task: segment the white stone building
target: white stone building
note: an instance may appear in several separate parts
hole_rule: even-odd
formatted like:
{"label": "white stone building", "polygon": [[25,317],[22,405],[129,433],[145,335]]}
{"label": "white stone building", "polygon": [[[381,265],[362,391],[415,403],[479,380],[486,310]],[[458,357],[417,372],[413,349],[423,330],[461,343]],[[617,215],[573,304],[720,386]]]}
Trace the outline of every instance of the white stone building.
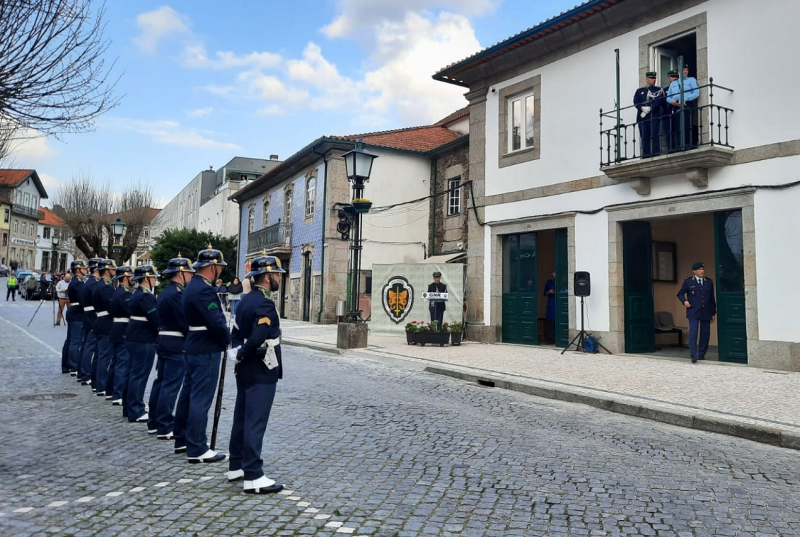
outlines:
{"label": "white stone building", "polygon": [[[589,327],[612,352],[667,352],[677,336],[655,334],[655,318],[669,312],[677,325],[686,325],[685,313],[675,294],[694,261],[703,261],[716,286],[718,313],[710,341],[719,360],[800,372],[800,321],[791,312],[800,299],[800,288],[791,284],[799,256],[792,240],[800,229],[800,192],[796,170],[800,164],[800,109],[769,98],[793,64],[800,42],[795,24],[800,18],[800,3],[768,0],[756,3],[744,0],[592,0],[439,71],[434,78],[466,87],[470,108],[470,170],[480,222],[470,212],[468,247],[468,332],[472,338],[538,344],[545,301],[538,298],[552,270],[557,271],[557,341],[563,346],[580,327],[580,300],[574,297],[574,271],[591,272],[591,295],[586,299]],[[635,125],[637,110],[629,108],[648,71],[657,71],[660,84],[681,57],[702,88],[698,106],[687,113],[695,127],[684,130],[684,145],[662,142],[660,156],[641,158],[640,134]],[[617,49],[619,53],[620,126],[616,117],[617,84],[615,70]]]}

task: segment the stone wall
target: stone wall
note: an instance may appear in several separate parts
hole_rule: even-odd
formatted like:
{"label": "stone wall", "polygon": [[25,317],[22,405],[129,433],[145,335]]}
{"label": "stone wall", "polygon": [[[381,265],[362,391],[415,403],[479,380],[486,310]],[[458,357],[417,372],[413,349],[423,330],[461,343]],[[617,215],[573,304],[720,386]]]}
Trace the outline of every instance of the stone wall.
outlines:
{"label": "stone wall", "polygon": [[469,187],[461,187],[461,212],[456,215],[448,216],[448,186],[451,179],[459,178],[462,184],[469,180],[469,147],[466,143],[460,146],[444,152],[436,157],[435,164],[436,179],[435,184],[435,193],[440,195],[433,198],[433,223],[432,228],[433,234],[431,248],[428,255],[438,255],[442,253],[466,250],[468,241],[467,230],[467,215],[471,202],[469,195]]}

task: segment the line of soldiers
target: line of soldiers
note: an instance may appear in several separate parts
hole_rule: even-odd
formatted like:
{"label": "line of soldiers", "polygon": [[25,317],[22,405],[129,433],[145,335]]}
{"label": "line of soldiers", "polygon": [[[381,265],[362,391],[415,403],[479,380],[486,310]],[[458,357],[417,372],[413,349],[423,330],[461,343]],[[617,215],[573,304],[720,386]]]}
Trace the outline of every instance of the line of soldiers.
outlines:
{"label": "line of soldiers", "polygon": [[[118,266],[110,259],[75,260],[71,265],[72,279],[67,290],[69,305],[67,312],[68,334],[62,350],[62,373],[69,373],[98,396],[122,408],[122,415],[131,423],[146,423],[148,433],[161,440],[174,441],[174,454],[186,454],[188,463],[213,463],[229,460],[228,481],[244,480],[243,492],[261,494],[279,492],[283,486],[264,476],[261,448],[278,380],[282,377],[279,317],[269,292],[278,291],[283,270],[277,258],[264,255],[253,260],[247,278],[252,278],[252,291],[246,294],[239,305],[231,331],[213,285],[226,263],[221,252],[209,246],[200,252],[195,263],[181,256],[171,259],[166,270],[159,274],[154,266]],[[206,432],[209,412],[220,377],[222,357],[225,351],[235,361],[237,392],[230,443],[230,457],[210,449]],[[147,409],[144,400],[145,390],[157,353],[158,358]],[[162,274],[170,280],[156,299],[154,291]]]}

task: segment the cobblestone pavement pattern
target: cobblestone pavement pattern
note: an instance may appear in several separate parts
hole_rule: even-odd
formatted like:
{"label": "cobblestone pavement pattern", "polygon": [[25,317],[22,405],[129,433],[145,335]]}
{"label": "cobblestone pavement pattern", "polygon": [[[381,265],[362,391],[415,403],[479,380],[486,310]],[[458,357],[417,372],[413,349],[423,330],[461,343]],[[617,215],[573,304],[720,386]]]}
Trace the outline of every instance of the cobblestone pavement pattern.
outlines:
{"label": "cobblestone pavement pattern", "polygon": [[[38,321],[31,328],[38,342],[3,318],[25,325],[36,304],[9,306],[0,307],[0,366],[3,372],[0,388],[0,535],[220,535],[337,535],[406,536],[628,535],[731,536],[800,535],[800,456],[798,452],[609,413],[587,407],[477,386],[423,372],[419,364],[365,356],[336,356],[292,347],[286,348],[286,378],[280,385],[264,446],[267,474],[287,484],[287,494],[264,497],[246,496],[221,476],[225,468],[217,465],[189,465],[166,444],[146,435],[143,425],[124,423],[117,410],[60,372],[60,364],[52,349],[64,332]],[[225,393],[221,445],[227,445],[234,396],[233,377],[229,369]],[[22,395],[76,394],[66,399],[26,401]]]}

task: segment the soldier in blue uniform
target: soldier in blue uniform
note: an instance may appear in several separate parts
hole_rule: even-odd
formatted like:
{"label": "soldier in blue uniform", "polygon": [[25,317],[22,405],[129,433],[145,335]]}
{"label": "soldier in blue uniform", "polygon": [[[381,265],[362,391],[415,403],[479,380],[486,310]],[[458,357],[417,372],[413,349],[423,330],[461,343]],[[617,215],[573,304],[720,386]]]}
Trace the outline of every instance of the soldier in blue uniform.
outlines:
{"label": "soldier in blue uniform", "polygon": [[[437,330],[442,330],[444,313],[446,309],[445,301],[441,300],[429,300],[429,310],[431,319],[431,323],[436,322],[437,324]],[[444,293],[447,292],[447,288],[445,284],[441,283],[441,272],[435,271],[433,274],[434,282],[429,285],[427,291],[432,292]]]}
{"label": "soldier in blue uniform", "polygon": [[93,383],[97,396],[106,396],[108,370],[113,356],[113,346],[109,340],[109,336],[113,320],[109,313],[110,302],[114,291],[112,284],[112,279],[115,274],[116,266],[112,259],[104,259],[98,263],[98,272],[100,279],[96,285],[92,297],[94,309],[97,319],[95,325],[95,333],[97,340],[96,372]]}
{"label": "soldier in blue uniform", "polygon": [[173,412],[185,373],[185,364],[184,343],[188,327],[184,318],[182,306],[182,291],[195,272],[189,259],[179,256],[171,259],[166,270],[162,271],[162,275],[170,277],[170,281],[157,298],[157,305],[160,324],[158,338],[156,342],[157,360],[157,376],[150,391],[148,433],[157,434],[158,439],[171,440],[173,436],[174,416]]}
{"label": "soldier in blue uniform", "polygon": [[691,267],[695,275],[685,279],[677,297],[687,309],[687,316],[690,325],[689,336],[690,355],[692,363],[697,363],[697,359],[704,359],[708,348],[710,333],[710,325],[714,320],[716,313],[716,304],[713,283],[710,278],[704,276],[704,266],[703,262],[697,262]]}
{"label": "soldier in blue uniform", "polygon": [[655,84],[657,76],[656,72],[651,71],[646,73],[646,85],[637,90],[632,101],[637,110],[637,125],[640,133],[642,148],[642,157],[647,158],[659,155],[661,144],[659,133],[660,133],[661,118],[664,112],[666,97],[664,90]]}
{"label": "soldier in blue uniform", "polygon": [[[132,296],[131,290],[133,271],[130,266],[121,266],[116,269],[115,281],[117,286],[112,296],[109,308],[109,312],[112,317],[112,324],[109,335],[109,341],[113,346],[114,352],[106,390],[107,394],[111,394],[112,406],[122,406],[129,380],[130,357],[124,343],[126,330],[130,320],[130,300]],[[127,413],[123,408],[123,416],[127,418]]]}
{"label": "soldier in blue uniform", "polygon": [[83,311],[83,323],[82,328],[83,334],[77,380],[83,385],[91,385],[92,375],[92,361],[95,355],[97,346],[96,337],[94,333],[94,325],[96,321],[92,297],[95,284],[98,283],[97,270],[97,264],[103,259],[99,258],[90,258],[88,265],[88,275],[84,281],[80,296],[80,305]]}
{"label": "soldier in blue uniform", "polygon": [[77,377],[80,358],[81,345],[83,338],[83,310],[80,303],[80,297],[88,268],[83,260],[73,260],[70,266],[70,270],[73,276],[67,288],[68,304],[66,319],[68,324],[67,343],[69,347],[68,353],[70,374]]}
{"label": "soldier in blue uniform", "polygon": [[270,293],[279,290],[281,277],[285,272],[276,256],[263,256],[252,260],[250,272],[244,276],[252,279],[252,291],[245,295],[238,306],[233,330],[231,355],[235,353],[235,372],[237,392],[230,442],[230,459],[227,477],[229,481],[244,479],[244,492],[254,494],[276,493],[284,487],[263,474],[262,443],[276,391],[276,384],[282,376],[282,365],[280,341],[280,320]]}
{"label": "soldier in blue uniform", "polygon": [[197,261],[193,265],[197,272],[183,292],[182,305],[185,319],[189,327],[184,347],[186,355],[186,372],[176,411],[174,429],[175,453],[187,452],[188,463],[211,463],[224,461],[228,456],[210,449],[206,432],[209,412],[219,378],[221,357],[230,342],[230,334],[219,298],[214,290],[213,284],[219,277],[225,264],[222,253],[209,245],[207,249],[199,252]]}
{"label": "soldier in blue uniform", "polygon": [[130,301],[130,320],[126,331],[125,342],[130,358],[129,382],[127,391],[123,397],[123,404],[129,422],[147,423],[149,418],[144,406],[144,394],[149,376],[152,369],[155,356],[155,343],[158,335],[159,323],[156,300],[153,290],[157,283],[159,275],[153,265],[143,265],[135,268],[133,280],[139,284]]}

